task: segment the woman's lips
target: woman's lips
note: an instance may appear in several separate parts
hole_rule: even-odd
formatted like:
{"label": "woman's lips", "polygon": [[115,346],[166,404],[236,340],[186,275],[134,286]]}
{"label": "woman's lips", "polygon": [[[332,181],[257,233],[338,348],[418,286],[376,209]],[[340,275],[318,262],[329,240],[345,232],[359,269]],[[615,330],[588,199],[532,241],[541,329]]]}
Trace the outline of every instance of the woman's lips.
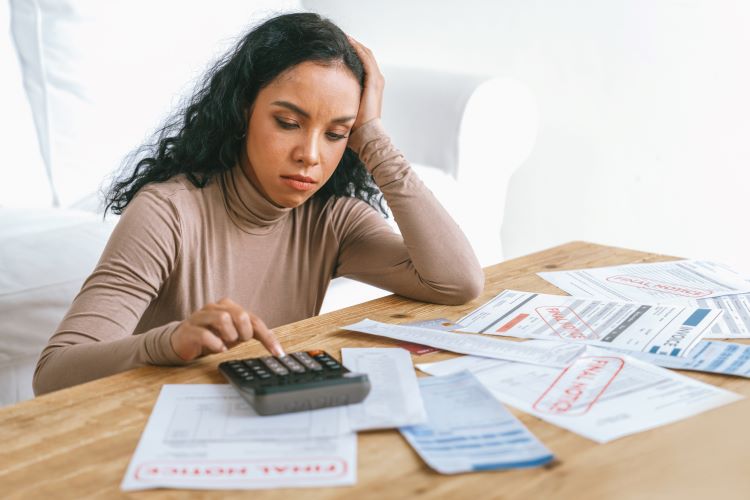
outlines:
{"label": "woman's lips", "polygon": [[307,191],[315,189],[317,183],[311,178],[303,176],[297,175],[292,176],[280,176],[283,183],[292,188],[299,191]]}

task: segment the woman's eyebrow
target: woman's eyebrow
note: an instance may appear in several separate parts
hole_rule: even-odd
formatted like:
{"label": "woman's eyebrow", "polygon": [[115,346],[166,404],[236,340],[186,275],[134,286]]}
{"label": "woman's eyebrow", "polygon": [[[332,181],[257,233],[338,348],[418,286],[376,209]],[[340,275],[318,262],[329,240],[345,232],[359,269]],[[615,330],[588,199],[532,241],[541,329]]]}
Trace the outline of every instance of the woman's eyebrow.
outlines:
{"label": "woman's eyebrow", "polygon": [[[291,102],[285,101],[274,101],[270,104],[280,106],[286,108],[299,114],[306,118],[310,118],[310,114]],[[344,116],[331,120],[332,123],[344,123],[355,119],[357,116]]]}

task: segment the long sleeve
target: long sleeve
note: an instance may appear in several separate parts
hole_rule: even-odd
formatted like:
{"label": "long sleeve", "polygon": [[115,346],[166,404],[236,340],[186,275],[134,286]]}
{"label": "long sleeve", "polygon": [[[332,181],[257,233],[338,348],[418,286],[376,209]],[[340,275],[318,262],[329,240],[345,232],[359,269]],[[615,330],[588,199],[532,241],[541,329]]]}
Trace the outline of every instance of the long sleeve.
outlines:
{"label": "long sleeve", "polygon": [[463,303],[478,296],[484,286],[484,275],[470,244],[461,230],[431,192],[416,175],[400,151],[393,146],[378,118],[367,122],[351,135],[348,146],[357,153],[381,190],[401,231],[401,235],[396,234],[376,211],[361,203],[347,214],[342,237],[336,275],[349,277],[419,300],[438,303],[455,304]]}
{"label": "long sleeve", "polygon": [[177,211],[168,198],[146,188],[141,190],[128,206],[115,228],[93,273],[88,277],[60,325],[41,354],[35,371],[33,385],[37,395],[148,364],[165,365],[184,364],[171,347],[170,336],[180,321],[170,322],[137,335],[133,333],[144,311],[156,296],[173,268],[180,249],[180,226]]}

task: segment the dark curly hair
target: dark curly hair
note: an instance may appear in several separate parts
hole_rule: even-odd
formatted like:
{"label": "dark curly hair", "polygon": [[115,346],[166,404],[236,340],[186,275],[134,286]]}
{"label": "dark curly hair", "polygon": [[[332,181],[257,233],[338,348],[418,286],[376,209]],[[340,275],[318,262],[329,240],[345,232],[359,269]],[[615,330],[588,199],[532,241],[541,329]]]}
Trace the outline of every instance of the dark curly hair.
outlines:
{"label": "dark curly hair", "polygon": [[[342,63],[353,73],[364,89],[364,69],[361,61],[342,30],[329,20],[314,13],[292,13],[270,18],[249,31],[234,47],[209,69],[192,97],[155,134],[154,142],[141,146],[128,156],[123,164],[124,173],[113,181],[105,198],[105,213],[121,214],[140,189],[147,184],[164,181],[183,173],[196,187],[203,188],[214,176],[234,167],[239,159],[247,127],[245,112],[254,102],[259,92],[283,72],[304,61],[314,61],[324,65]],[[347,147],[333,175],[313,197],[325,200],[331,197],[357,197],[387,215],[382,203],[382,195],[356,153]]]}

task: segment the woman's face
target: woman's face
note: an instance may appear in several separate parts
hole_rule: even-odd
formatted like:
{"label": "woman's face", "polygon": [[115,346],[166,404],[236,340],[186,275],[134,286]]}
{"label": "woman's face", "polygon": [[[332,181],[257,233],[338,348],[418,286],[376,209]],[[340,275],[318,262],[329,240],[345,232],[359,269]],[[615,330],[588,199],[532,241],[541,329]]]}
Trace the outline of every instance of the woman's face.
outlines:
{"label": "woman's face", "polygon": [[287,70],[260,91],[250,110],[248,129],[241,165],[252,182],[267,199],[279,206],[291,208],[301,205],[326,183],[339,163],[347,145],[349,133],[357,114],[360,100],[360,86],[351,71],[342,64],[325,66],[311,62],[304,62]]}

